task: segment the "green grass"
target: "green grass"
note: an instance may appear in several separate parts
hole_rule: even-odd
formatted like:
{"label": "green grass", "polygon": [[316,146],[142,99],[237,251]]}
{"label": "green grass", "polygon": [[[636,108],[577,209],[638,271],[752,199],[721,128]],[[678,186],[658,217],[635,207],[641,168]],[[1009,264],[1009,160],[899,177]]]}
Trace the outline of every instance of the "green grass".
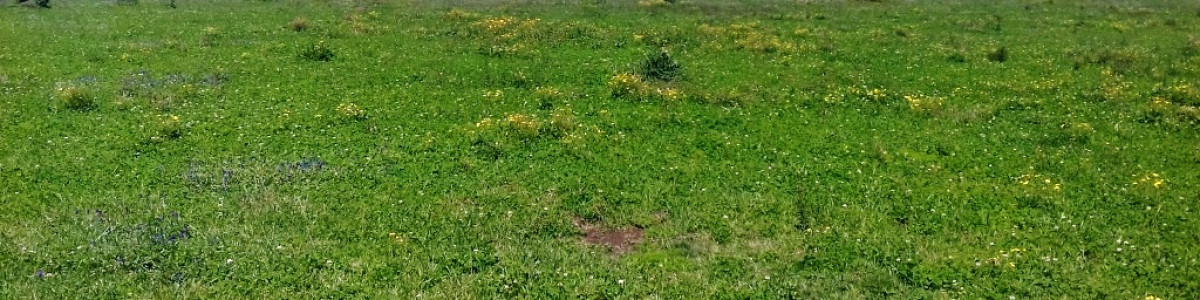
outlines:
{"label": "green grass", "polygon": [[[1200,294],[1200,130],[1200,5],[1185,1],[895,1],[735,2],[694,0],[654,6],[626,2],[574,1],[420,3],[412,1],[382,2],[211,1],[125,5],[63,0],[48,10],[0,7],[0,281],[0,298],[653,298],[996,299],[1025,298],[1186,299]],[[643,241],[627,253],[584,243],[579,221],[609,229],[644,229]],[[678,66],[659,82],[641,75],[664,48]]]}

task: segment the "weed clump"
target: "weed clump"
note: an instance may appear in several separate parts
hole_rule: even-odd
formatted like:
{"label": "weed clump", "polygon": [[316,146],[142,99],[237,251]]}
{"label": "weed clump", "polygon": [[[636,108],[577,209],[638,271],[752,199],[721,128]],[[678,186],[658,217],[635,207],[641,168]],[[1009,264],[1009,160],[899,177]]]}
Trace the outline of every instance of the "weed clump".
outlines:
{"label": "weed clump", "polygon": [[1200,88],[1197,88],[1187,83],[1180,82],[1168,86],[1166,85],[1161,85],[1155,86],[1152,92],[1157,98],[1161,98],[1166,101],[1188,105],[1200,106]]}
{"label": "weed clump", "polygon": [[319,41],[305,48],[299,54],[300,58],[310,61],[325,62],[331,61],[335,56],[333,50],[326,45],[323,41]]}
{"label": "weed clump", "polygon": [[648,8],[665,7],[670,5],[676,1],[672,0],[670,1],[664,0],[639,0],[636,4],[640,7]]}
{"label": "weed clump", "polygon": [[1187,44],[1183,47],[1182,52],[1183,56],[1187,57],[1191,57],[1195,56],[1200,55],[1200,38],[1191,38]]}
{"label": "weed clump", "polygon": [[538,105],[539,109],[550,109],[558,102],[562,101],[567,96],[560,90],[553,87],[537,87],[533,93],[534,98],[538,101]]}
{"label": "weed clump", "polygon": [[641,76],[629,73],[623,73],[612,76],[607,84],[614,98],[630,97],[641,97],[647,94],[650,90],[649,85],[643,81]]}
{"label": "weed clump", "polygon": [[903,98],[913,112],[924,114],[939,114],[943,109],[945,100],[944,98],[921,95],[911,96],[913,95],[907,95]]}
{"label": "weed clump", "polygon": [[348,15],[343,18],[343,27],[353,34],[360,35],[380,32],[389,28],[381,24],[380,26],[378,21],[380,14],[375,11],[362,12],[361,10],[359,11]]}
{"label": "weed clump", "polygon": [[1106,66],[1117,74],[1128,74],[1134,70],[1138,60],[1138,53],[1128,50],[1104,50],[1084,57],[1087,63]]}
{"label": "weed clump", "polygon": [[529,138],[537,137],[542,127],[542,122],[534,116],[522,114],[511,114],[505,118],[503,123],[505,127],[519,134],[520,137]]}
{"label": "weed clump", "polygon": [[306,31],[309,27],[309,20],[303,17],[299,17],[289,22],[287,28],[292,30],[298,32]]}
{"label": "weed clump", "polygon": [[96,107],[96,102],[94,97],[91,92],[81,87],[73,86],[59,87],[56,92],[56,97],[61,107],[72,110],[81,111],[85,111],[93,109]]}
{"label": "weed clump", "polygon": [[1000,47],[988,53],[987,56],[988,60],[994,62],[1002,63],[1006,62],[1009,58],[1009,52],[1006,47]]}
{"label": "weed clump", "polygon": [[166,115],[162,116],[159,116],[159,120],[152,125],[152,134],[150,137],[150,142],[160,142],[168,140],[173,140],[182,137],[184,129],[184,124],[177,115]]}
{"label": "weed clump", "polygon": [[707,45],[717,49],[729,48],[767,54],[781,53],[785,54],[797,51],[800,47],[784,38],[775,30],[764,28],[757,22],[735,24],[724,27],[704,24],[699,27],[699,32],[705,36],[721,38],[725,40],[712,40]]}
{"label": "weed clump", "polygon": [[345,119],[354,120],[360,120],[366,118],[366,110],[353,103],[347,102],[343,102],[337,106],[336,110],[339,116]]}
{"label": "weed clump", "polygon": [[469,34],[482,43],[479,49],[479,53],[495,56],[502,56],[522,54],[532,52],[535,45],[547,36],[548,32],[544,26],[539,26],[541,19],[521,19],[513,17],[491,17],[471,23]]}
{"label": "weed clump", "polygon": [[33,1],[27,0],[17,0],[17,4],[28,7],[39,8],[52,8],[49,4],[49,0],[37,0]]}
{"label": "weed clump", "polygon": [[654,80],[666,82],[675,81],[680,75],[681,71],[681,67],[679,63],[673,59],[665,49],[662,49],[655,54],[652,54],[642,61],[639,67],[639,72],[644,78]]}
{"label": "weed clump", "polygon": [[217,41],[220,37],[220,31],[218,27],[205,27],[202,33],[200,39],[200,45],[206,47],[211,47],[217,45]]}
{"label": "weed clump", "polygon": [[466,133],[473,141],[473,148],[483,155],[498,158],[515,149],[545,140],[557,141],[569,151],[580,151],[586,148],[587,141],[590,137],[601,133],[599,129],[587,126],[578,121],[572,111],[567,108],[557,108],[547,116],[541,116],[534,114],[511,113],[501,118],[485,118],[466,129]]}
{"label": "weed clump", "polygon": [[462,9],[454,8],[443,14],[443,18],[449,20],[468,20],[475,19],[479,17],[479,15]]}
{"label": "weed clump", "polygon": [[554,87],[536,87],[533,93],[539,100],[547,101],[552,100],[558,100],[564,97],[565,95],[562,91]]}
{"label": "weed clump", "polygon": [[947,61],[957,63],[963,63],[967,62],[967,58],[964,54],[955,52],[947,56]]}

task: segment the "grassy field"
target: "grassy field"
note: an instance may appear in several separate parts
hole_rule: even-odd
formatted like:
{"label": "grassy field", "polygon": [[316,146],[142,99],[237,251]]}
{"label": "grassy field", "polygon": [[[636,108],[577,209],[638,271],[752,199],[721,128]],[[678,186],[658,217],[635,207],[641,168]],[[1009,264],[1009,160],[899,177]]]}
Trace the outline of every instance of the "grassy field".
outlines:
{"label": "grassy field", "polygon": [[1200,3],[1185,1],[748,1],[512,1],[416,2],[180,1],[173,10],[166,1],[62,1],[50,9],[0,7],[0,299],[306,298],[873,299],[1196,299],[1200,292]]}

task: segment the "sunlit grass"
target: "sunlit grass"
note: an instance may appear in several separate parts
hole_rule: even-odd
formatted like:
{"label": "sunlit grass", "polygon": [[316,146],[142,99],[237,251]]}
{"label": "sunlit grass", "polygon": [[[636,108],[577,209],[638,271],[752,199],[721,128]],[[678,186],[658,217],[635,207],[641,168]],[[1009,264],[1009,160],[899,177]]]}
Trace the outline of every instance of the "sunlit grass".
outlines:
{"label": "sunlit grass", "polygon": [[161,3],[57,3],[50,9],[0,8],[0,229],[0,298],[600,298],[1011,299],[1050,298],[1186,299],[1200,293],[1195,208],[1200,193],[1200,65],[1198,4],[1181,1],[518,1],[180,2],[174,10]]}

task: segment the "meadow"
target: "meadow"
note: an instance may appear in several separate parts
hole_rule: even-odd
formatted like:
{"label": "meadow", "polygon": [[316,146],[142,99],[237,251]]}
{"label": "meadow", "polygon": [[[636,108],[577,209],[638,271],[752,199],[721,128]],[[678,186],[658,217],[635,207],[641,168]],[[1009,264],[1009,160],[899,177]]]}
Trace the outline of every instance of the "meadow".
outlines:
{"label": "meadow", "polygon": [[1200,72],[1200,2],[1164,0],[828,1],[709,0],[349,1],[107,1],[55,0],[50,9],[0,6],[0,299],[363,299],[585,298],[590,299],[1194,299],[1200,295]]}

